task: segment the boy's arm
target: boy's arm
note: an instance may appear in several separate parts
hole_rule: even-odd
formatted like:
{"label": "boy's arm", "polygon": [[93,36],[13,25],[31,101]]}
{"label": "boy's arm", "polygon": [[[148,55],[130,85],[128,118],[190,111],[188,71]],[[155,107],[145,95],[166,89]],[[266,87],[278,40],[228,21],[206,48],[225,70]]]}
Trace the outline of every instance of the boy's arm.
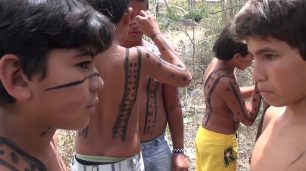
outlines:
{"label": "boy's arm", "polygon": [[263,111],[261,116],[260,121],[257,128],[256,141],[257,141],[264,129],[263,126],[265,118],[265,116],[267,112],[268,108],[269,110],[270,105],[268,103],[267,104],[265,100],[261,100],[263,101]]}
{"label": "boy's arm", "polygon": [[179,57],[172,47],[167,43],[165,39],[162,35],[160,31],[159,27],[154,16],[153,16],[146,11],[141,11],[139,16],[136,17],[137,24],[139,24],[142,31],[146,36],[150,37],[155,44],[158,48],[160,52],[163,59],[164,60],[183,69],[183,70],[187,70],[187,68],[185,64],[179,59]]}
{"label": "boy's arm", "polygon": [[141,47],[136,47],[138,53],[138,57],[139,55],[141,59],[141,66],[142,64],[141,71],[143,76],[149,75],[153,78],[163,83],[178,87],[183,87],[189,85],[192,79],[191,73],[186,69],[184,69],[169,62],[167,62],[161,58],[157,56],[152,52],[143,47],[139,46]]}
{"label": "boy's arm", "polygon": [[224,99],[225,102],[232,112],[240,122],[247,126],[248,126],[252,125],[257,116],[260,109],[261,97],[261,96],[257,87],[257,82],[255,85],[254,91],[250,100],[250,103],[246,106],[240,91],[238,84],[234,78],[226,77],[221,79],[220,80],[221,84],[220,89],[220,97]]}
{"label": "boy's arm", "polygon": [[163,85],[163,98],[165,106],[167,113],[167,119],[171,135],[173,146],[174,152],[172,155],[172,170],[177,171],[183,171],[188,170],[189,164],[188,160],[185,158],[184,151],[181,151],[181,149],[184,149],[184,130],[183,119],[183,115],[180,103],[180,101],[177,88],[172,86],[167,85]]}
{"label": "boy's arm", "polygon": [[253,93],[255,86],[251,86],[249,87],[240,87],[240,92],[243,98],[243,99],[247,99],[251,97]]}

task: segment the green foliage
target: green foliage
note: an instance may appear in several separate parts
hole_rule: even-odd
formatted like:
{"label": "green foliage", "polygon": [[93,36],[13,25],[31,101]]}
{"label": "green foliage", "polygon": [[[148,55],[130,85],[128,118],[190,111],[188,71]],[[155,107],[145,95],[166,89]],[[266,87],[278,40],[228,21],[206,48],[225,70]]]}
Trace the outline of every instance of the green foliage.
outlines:
{"label": "green foliage", "polygon": [[185,19],[191,19],[198,23],[205,17],[206,17],[207,13],[206,15],[206,7],[205,9],[202,5],[201,7],[193,10],[189,10],[187,14],[185,15],[184,16]]}

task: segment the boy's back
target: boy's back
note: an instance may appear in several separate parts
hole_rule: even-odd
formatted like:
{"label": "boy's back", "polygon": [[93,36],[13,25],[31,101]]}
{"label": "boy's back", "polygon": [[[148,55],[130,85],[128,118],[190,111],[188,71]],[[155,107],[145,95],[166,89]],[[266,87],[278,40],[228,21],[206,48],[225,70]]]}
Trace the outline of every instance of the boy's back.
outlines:
{"label": "boy's back", "polygon": [[[134,133],[139,131],[138,124],[139,120],[138,109],[138,102],[135,100],[142,100],[142,97],[137,97],[138,92],[141,88],[137,86],[144,84],[147,80],[147,76],[149,72],[152,77],[171,84],[182,85],[188,84],[189,80],[179,76],[186,72],[185,70],[177,70],[175,66],[169,66],[151,52],[142,47],[129,48],[127,49],[114,44],[112,48],[103,53],[104,58],[97,56],[96,61],[98,71],[103,78],[105,84],[99,95],[99,99],[102,103],[97,106],[97,110],[92,117],[89,125],[92,125],[96,129],[86,128],[83,132],[84,134],[87,130],[90,130],[87,135],[77,137],[77,152],[81,154],[86,154],[90,153],[102,156],[118,157],[119,158],[130,157],[136,154],[140,151],[139,147],[139,135]],[[89,146],[84,144],[92,144]]]}

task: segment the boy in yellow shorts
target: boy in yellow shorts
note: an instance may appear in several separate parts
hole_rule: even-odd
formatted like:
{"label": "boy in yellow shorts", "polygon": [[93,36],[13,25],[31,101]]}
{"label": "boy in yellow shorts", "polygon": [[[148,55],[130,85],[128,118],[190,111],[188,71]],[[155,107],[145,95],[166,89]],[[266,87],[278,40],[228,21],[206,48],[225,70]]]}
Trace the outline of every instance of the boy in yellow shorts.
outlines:
{"label": "boy in yellow shorts", "polygon": [[[227,25],[224,29],[215,43],[213,49],[216,57],[210,63],[203,77],[204,83],[204,92],[206,107],[205,116],[201,126],[198,131],[196,137],[196,171],[232,171],[236,170],[237,156],[237,151],[236,132],[240,122],[247,126],[252,125],[258,113],[260,107],[261,97],[255,83],[255,87],[240,88],[234,75],[234,68],[244,70],[252,64],[253,56],[248,53],[247,45],[235,42],[231,37]],[[248,98],[252,95],[249,106],[247,107],[244,102],[243,98]]]}

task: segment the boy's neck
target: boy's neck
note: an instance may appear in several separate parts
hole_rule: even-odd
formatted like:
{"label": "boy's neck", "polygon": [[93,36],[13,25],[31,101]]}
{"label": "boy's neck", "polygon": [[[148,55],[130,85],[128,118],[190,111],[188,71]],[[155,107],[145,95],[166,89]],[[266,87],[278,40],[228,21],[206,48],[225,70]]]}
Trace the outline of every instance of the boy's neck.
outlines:
{"label": "boy's neck", "polygon": [[286,107],[286,111],[284,112],[290,115],[292,115],[292,117],[303,119],[301,118],[305,118],[306,121],[306,97],[302,98],[304,99],[300,99],[300,100],[290,104],[289,103]]}
{"label": "boy's neck", "polygon": [[24,119],[27,115],[23,113],[9,113],[6,111],[0,111],[5,113],[0,113],[0,137],[9,137],[8,139],[16,145],[27,152],[34,155],[37,154],[42,154],[46,151],[50,150],[50,143],[56,130],[50,127],[42,127],[39,121],[33,121],[36,119]]}
{"label": "boy's neck", "polygon": [[232,63],[231,60],[227,61],[222,60],[218,59],[217,58],[216,67],[219,69],[223,69],[227,70],[232,73],[234,72],[235,67]]}
{"label": "boy's neck", "polygon": [[143,46],[144,44],[142,38],[141,40],[135,41],[129,41],[127,40],[122,43],[122,46],[128,48],[129,48],[137,46]]}

